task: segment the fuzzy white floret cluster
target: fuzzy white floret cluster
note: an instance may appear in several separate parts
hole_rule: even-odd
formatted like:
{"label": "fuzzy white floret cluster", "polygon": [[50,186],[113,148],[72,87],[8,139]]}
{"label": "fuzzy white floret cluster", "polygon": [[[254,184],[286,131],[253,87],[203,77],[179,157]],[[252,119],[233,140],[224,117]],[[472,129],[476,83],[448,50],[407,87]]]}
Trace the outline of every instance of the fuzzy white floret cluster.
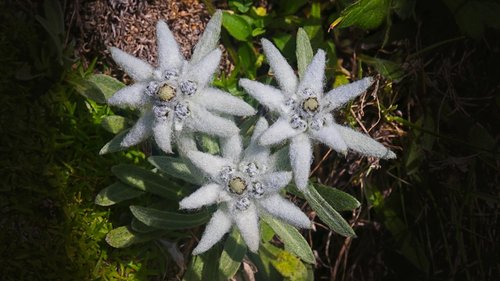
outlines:
{"label": "fuzzy white floret cluster", "polygon": [[[326,55],[319,49],[300,80],[276,47],[269,40],[262,39],[263,49],[280,88],[245,79],[239,81],[240,86],[279,118],[270,126],[262,116],[255,125],[249,144],[244,149],[238,127],[229,116],[250,116],[256,114],[256,110],[242,100],[210,85],[221,58],[221,50],[217,47],[220,32],[222,12],[217,11],[208,24],[189,61],[184,58],[172,33],[163,21],[157,23],[158,66],[153,66],[116,48],[110,49],[113,58],[135,82],[115,93],[107,102],[115,107],[137,109],[141,115],[120,144],[123,148],[135,145],[152,136],[158,146],[166,153],[172,153],[175,143],[180,155],[188,160],[205,175],[205,183],[189,196],[180,201],[180,209],[192,210],[214,204],[218,206],[193,254],[205,252],[217,243],[235,224],[251,252],[259,248],[259,218],[263,215],[270,215],[299,228],[308,228],[311,224],[307,216],[296,206],[278,193],[292,181],[301,190],[306,190],[312,158],[312,143],[320,142],[345,155],[349,149],[364,155],[382,158],[394,158],[395,154],[368,136],[336,123],[331,112],[366,91],[374,81],[370,77],[324,92]],[[194,131],[218,137],[222,148],[221,155],[214,155],[198,151],[193,136]],[[289,160],[293,171],[279,171],[270,150],[271,146],[285,142],[289,145]]]}

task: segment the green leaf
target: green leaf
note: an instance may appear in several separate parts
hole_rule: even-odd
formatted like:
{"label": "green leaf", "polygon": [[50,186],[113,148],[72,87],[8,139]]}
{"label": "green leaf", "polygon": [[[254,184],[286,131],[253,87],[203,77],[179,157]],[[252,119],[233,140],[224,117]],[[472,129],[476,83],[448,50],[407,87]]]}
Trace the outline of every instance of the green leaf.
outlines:
{"label": "green leaf", "polygon": [[122,226],[114,229],[109,232],[106,237],[106,242],[111,246],[117,248],[124,248],[134,244],[144,242],[161,237],[165,232],[163,231],[158,231],[153,233],[145,234],[138,234],[133,232],[130,228],[126,226]]}
{"label": "green leaf", "polygon": [[160,196],[168,200],[176,201],[186,195],[179,186],[157,174],[143,168],[132,165],[119,165],[112,167],[112,173],[122,182],[138,189],[144,191]]}
{"label": "green leaf", "polygon": [[131,221],[131,225],[130,226],[133,231],[141,233],[149,233],[158,230],[157,228],[152,227],[148,226],[137,219],[138,218],[133,217]]}
{"label": "green leaf", "polygon": [[180,179],[192,184],[199,185],[203,183],[203,179],[197,175],[191,172],[188,166],[182,159],[178,158],[171,157],[165,156],[152,156],[148,158],[148,161],[162,172],[173,177]]}
{"label": "green leaf", "polygon": [[299,28],[297,35],[296,52],[298,71],[301,78],[306,70],[307,66],[311,63],[313,56],[313,52],[311,44],[308,36],[304,29]]}
{"label": "green leaf", "polygon": [[87,80],[79,79],[77,79],[73,81],[69,81],[67,82],[71,83],[74,88],[76,92],[85,97],[94,101],[99,104],[104,104],[106,103],[106,99],[103,94],[101,90],[93,83]]}
{"label": "green leaf", "polygon": [[306,281],[308,277],[307,269],[303,263],[298,258],[286,251],[281,251],[276,255],[276,259],[271,261],[271,263],[274,267],[282,276],[288,278],[285,280],[296,281]]}
{"label": "green leaf", "polygon": [[117,135],[111,140],[103,146],[99,152],[100,156],[105,154],[119,151],[124,150],[127,148],[122,146],[121,147],[121,143],[128,133],[130,129],[126,129]]}
{"label": "green leaf", "polygon": [[120,182],[117,182],[101,190],[98,194],[95,199],[95,204],[102,206],[108,206],[130,199],[138,197],[144,194],[144,192],[136,189]]}
{"label": "green leaf", "polygon": [[208,281],[219,280],[218,275],[219,274],[217,265],[220,255],[221,250],[220,243],[218,243],[211,248],[211,249],[204,253],[200,255],[192,256],[192,258],[188,269],[183,277],[182,281]]}
{"label": "green leaf", "polygon": [[316,184],[315,186],[318,192],[335,210],[340,211],[349,211],[359,207],[361,203],[355,198],[349,194],[332,187],[327,186],[320,184]]}
{"label": "green leaf", "polygon": [[307,242],[297,229],[290,225],[282,222],[271,217],[267,215],[261,217],[275,232],[281,239],[284,244],[286,249],[296,255],[300,258],[306,262],[313,264],[315,263],[315,258],[311,248]]}
{"label": "green leaf", "polygon": [[224,249],[221,255],[219,263],[219,272],[221,276],[220,280],[226,280],[232,278],[236,274],[247,251],[247,248],[237,228],[233,228],[231,233],[227,239],[224,245]]}
{"label": "green leaf", "polygon": [[223,21],[222,23],[225,29],[229,32],[231,36],[240,41],[246,41],[250,37],[252,33],[252,29],[250,25],[242,16],[225,12],[223,14]]}
{"label": "green leaf", "polygon": [[220,151],[219,143],[218,142],[214,137],[204,134],[202,134],[199,139],[200,146],[201,146],[204,152],[215,155],[216,153],[217,155]]}
{"label": "green leaf", "polygon": [[106,100],[119,90],[127,86],[118,80],[110,76],[102,74],[96,74],[89,77],[88,80],[89,81],[95,85],[101,92],[105,99]]}
{"label": "green leaf", "polygon": [[104,117],[101,123],[102,127],[109,132],[116,134],[122,131],[127,128],[127,120],[125,117],[116,115],[110,115],[112,116],[108,116]]}
{"label": "green leaf", "polygon": [[317,213],[321,220],[327,224],[330,228],[339,234],[346,237],[352,237],[356,235],[353,230],[342,216],[317,192],[314,186],[310,185],[307,190],[303,192],[306,199],[310,205]]}
{"label": "green leaf", "polygon": [[242,43],[238,50],[237,55],[238,53],[238,67],[240,68],[240,72],[243,73],[249,77],[250,79],[255,78],[256,74],[256,67],[255,62],[256,64],[257,59],[256,55],[252,46],[252,44],[245,42],[246,43]]}
{"label": "green leaf", "polygon": [[204,224],[208,221],[211,215],[208,211],[201,212],[192,214],[184,214],[165,211],[138,206],[130,206],[130,209],[133,215],[140,221],[146,225],[149,226],[161,229],[174,230],[190,228]]}
{"label": "green leaf", "polygon": [[358,58],[363,62],[368,64],[374,67],[381,75],[394,81],[399,81],[403,78],[405,74],[403,69],[401,68],[401,64],[396,62],[391,61],[377,58],[370,57],[365,55],[360,55]]}
{"label": "green leaf", "polygon": [[380,26],[384,21],[386,19],[390,9],[391,0],[361,0],[348,7],[341,13],[341,17],[332,24],[338,23],[338,28],[343,28],[351,26],[356,26],[363,29],[374,29]]}
{"label": "green leaf", "polygon": [[296,13],[302,7],[306,4],[307,4],[307,0],[280,0],[278,1],[279,5],[279,14],[282,15],[291,15]]}

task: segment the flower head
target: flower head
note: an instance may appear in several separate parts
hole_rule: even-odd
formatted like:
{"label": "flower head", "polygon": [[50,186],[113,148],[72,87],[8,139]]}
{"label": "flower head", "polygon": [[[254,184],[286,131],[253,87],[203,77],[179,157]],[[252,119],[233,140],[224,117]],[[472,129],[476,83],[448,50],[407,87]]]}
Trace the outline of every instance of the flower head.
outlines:
{"label": "flower head", "polygon": [[220,113],[241,116],[251,115],[255,113],[253,108],[241,100],[227,93],[209,86],[213,75],[217,71],[222,52],[217,47],[221,23],[221,12],[217,11],[207,26],[204,33],[196,46],[190,61],[186,60],[182,55],[172,33],[164,21],[159,21],[157,25],[157,37],[159,61],[157,68],[116,48],[110,48],[113,59],[131,76],[135,83],[119,91],[108,99],[108,104],[120,107],[132,107],[141,111],[141,116],[121,143],[124,148],[134,145],[153,135],[160,148],[166,152],[171,152],[172,134],[177,135],[184,130],[191,131],[199,131],[210,134],[227,137],[238,133],[238,129],[233,122],[218,115]]}
{"label": "flower head", "polygon": [[279,190],[288,184],[292,177],[291,172],[275,171],[270,160],[269,149],[258,144],[257,140],[268,127],[266,120],[262,118],[256,124],[249,146],[242,153],[240,136],[234,136],[223,141],[223,157],[216,156],[198,151],[192,151],[187,154],[192,163],[205,173],[208,177],[207,183],[192,194],[181,201],[179,206],[183,209],[196,209],[206,205],[216,204],[220,205],[208,224],[198,246],[194,249],[193,254],[199,254],[209,249],[229,231],[232,225],[236,224],[243,238],[251,251],[257,251],[259,244],[259,215],[264,212],[277,217],[296,226],[306,228],[310,226],[310,221],[300,209],[278,194]]}
{"label": "flower head", "polygon": [[307,68],[301,80],[298,79],[290,65],[272,43],[263,38],[262,46],[279,85],[280,89],[254,81],[246,79],[241,79],[240,84],[246,91],[271,111],[279,114],[278,120],[267,130],[263,133],[260,139],[260,145],[271,145],[290,139],[290,159],[294,175],[295,182],[300,189],[306,189],[312,158],[311,140],[322,142],[338,152],[346,155],[348,148],[365,155],[383,158],[394,158],[395,154],[368,136],[336,123],[331,112],[365,91],[373,83],[373,79],[369,77],[334,89],[325,94],[323,94],[325,62],[326,58],[324,51],[318,50],[312,61]]}

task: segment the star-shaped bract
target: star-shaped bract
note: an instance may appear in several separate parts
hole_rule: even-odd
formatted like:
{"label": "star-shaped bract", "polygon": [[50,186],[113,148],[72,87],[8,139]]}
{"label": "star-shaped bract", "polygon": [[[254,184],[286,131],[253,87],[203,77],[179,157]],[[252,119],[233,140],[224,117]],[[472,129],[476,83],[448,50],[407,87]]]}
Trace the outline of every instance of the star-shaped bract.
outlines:
{"label": "star-shaped bract", "polygon": [[233,224],[237,226],[249,249],[254,252],[258,250],[260,237],[259,228],[259,216],[263,213],[269,214],[295,226],[303,228],[310,228],[310,222],[307,216],[296,206],[277,193],[292,180],[292,172],[276,171],[271,166],[269,148],[258,145],[257,140],[268,127],[267,121],[262,117],[256,124],[249,146],[242,152],[241,139],[238,135],[223,141],[223,157],[213,155],[197,151],[188,152],[187,155],[194,165],[204,172],[208,177],[207,183],[180,202],[180,209],[197,209],[206,205],[218,204],[219,207],[209,222],[197,247],[193,250],[193,254],[199,254],[208,250],[221,239],[224,234],[228,232]]}
{"label": "star-shaped bract", "polygon": [[218,115],[225,114],[240,116],[253,115],[256,111],[242,100],[218,89],[209,86],[213,75],[217,70],[221,56],[221,52],[217,45],[220,33],[222,12],[217,11],[208,24],[189,61],[185,60],[174,37],[165,22],[161,21],[157,22],[158,64],[156,68],[145,62],[116,48],[110,49],[113,58],[131,77],[135,83],[120,90],[108,99],[108,104],[124,108],[128,107],[141,110],[141,115],[137,122],[130,130],[121,143],[121,147],[128,147],[136,144],[153,135],[158,145],[164,152],[171,153],[172,147],[173,135],[178,137],[182,131],[190,132],[198,131],[217,136],[227,137],[237,134],[239,130],[233,122]]}
{"label": "star-shaped bract", "polygon": [[267,130],[263,133],[260,139],[260,145],[274,145],[290,138],[289,155],[296,185],[302,190],[306,189],[312,158],[312,141],[318,141],[345,155],[348,149],[356,151],[364,155],[382,158],[394,158],[395,154],[368,136],[336,123],[331,113],[350,100],[366,91],[369,86],[373,83],[373,79],[369,77],[334,89],[323,95],[325,62],[325,54],[323,50],[318,50],[312,61],[308,66],[300,82],[292,68],[274,45],[264,38],[262,44],[265,53],[279,85],[280,89],[254,81],[246,79],[240,79],[240,85],[252,96],[271,111],[279,114],[278,120]]}

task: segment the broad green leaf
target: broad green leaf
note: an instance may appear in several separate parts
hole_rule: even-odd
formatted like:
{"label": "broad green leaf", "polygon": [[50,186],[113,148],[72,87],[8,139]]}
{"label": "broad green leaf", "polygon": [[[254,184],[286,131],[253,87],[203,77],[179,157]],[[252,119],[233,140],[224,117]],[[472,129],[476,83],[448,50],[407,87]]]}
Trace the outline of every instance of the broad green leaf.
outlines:
{"label": "broad green leaf", "polygon": [[101,190],[98,194],[95,199],[95,204],[102,206],[108,206],[130,199],[135,198],[144,194],[144,192],[125,184],[120,182],[117,182]]}
{"label": "broad green leaf", "polygon": [[307,190],[303,192],[306,199],[310,205],[317,213],[320,218],[324,222],[333,230],[339,234],[346,237],[351,237],[356,235],[353,230],[342,216],[317,192],[314,186],[310,185]]}
{"label": "broad green leaf", "polygon": [[102,127],[109,132],[116,134],[122,131],[127,128],[127,120],[125,117],[116,115],[110,115],[112,116],[108,116],[104,117],[101,123]]}
{"label": "broad green leaf", "polygon": [[211,248],[211,249],[204,253],[200,255],[192,256],[190,264],[182,280],[185,281],[206,281],[221,280],[217,277],[219,277],[218,267],[217,264],[220,256],[221,250],[220,243],[218,243]]}
{"label": "broad green leaf", "polygon": [[216,153],[217,155],[220,151],[219,143],[217,141],[214,137],[204,134],[202,134],[199,139],[200,146],[202,147],[204,152],[215,155]]}
{"label": "broad green leaf", "polygon": [[119,90],[127,86],[118,80],[110,76],[102,74],[95,74],[88,78],[88,81],[92,82],[101,92],[105,99],[106,100]]}
{"label": "broad green leaf", "polygon": [[99,104],[104,104],[106,103],[106,99],[101,90],[92,82],[87,80],[80,79],[76,79],[72,81],[67,81],[71,83],[75,90],[77,92],[83,96],[94,101]]}
{"label": "broad green leaf", "polygon": [[306,281],[308,278],[308,274],[306,266],[300,261],[300,259],[288,252],[283,250],[276,255],[276,259],[271,261],[271,263],[274,267],[282,276],[288,278],[285,280],[296,281]]}
{"label": "broad green leaf", "polygon": [[153,233],[143,234],[134,233],[130,228],[126,226],[122,226],[114,229],[109,232],[106,237],[106,242],[111,246],[117,248],[124,248],[134,244],[144,242],[161,237],[165,232],[163,231],[158,231]]}
{"label": "broad green leaf", "polygon": [[223,14],[223,25],[226,30],[236,39],[242,41],[248,41],[246,40],[251,37],[252,29],[250,25],[242,16],[225,12]]}
{"label": "broad green leaf", "polygon": [[126,129],[117,135],[111,140],[102,147],[99,153],[100,155],[104,155],[105,154],[119,151],[124,150],[127,148],[122,146],[121,147],[121,143],[128,133],[130,129]]}
{"label": "broad green leaf", "polygon": [[296,13],[300,8],[307,4],[307,0],[280,0],[278,1],[279,7],[279,14],[284,16],[288,15],[292,15]]}
{"label": "broad green leaf", "polygon": [[133,215],[140,221],[148,226],[149,226],[161,229],[173,230],[190,228],[204,224],[208,221],[210,217],[210,213],[207,211],[189,214],[176,213],[138,206],[130,206],[130,209]]}
{"label": "broad green leaf", "polygon": [[200,185],[203,181],[199,176],[191,172],[188,166],[182,159],[166,156],[152,156],[148,158],[148,161],[162,172],[173,177],[181,179],[185,181],[196,185]]}
{"label": "broad green leaf", "polygon": [[158,230],[157,228],[151,227],[143,223],[136,218],[134,216],[131,221],[131,225],[130,225],[132,230],[139,233],[149,233]]}
{"label": "broad green leaf", "polygon": [[307,66],[311,63],[313,56],[313,52],[311,44],[308,36],[304,29],[299,28],[297,35],[296,52],[298,71],[301,78],[306,70]]}
{"label": "broad green leaf", "polygon": [[242,43],[237,52],[238,56],[238,66],[240,70],[241,73],[243,73],[248,76],[249,79],[254,79],[256,74],[256,65],[255,65],[257,58],[252,45],[250,43],[244,42],[246,43]]}
{"label": "broad green leaf", "polygon": [[316,184],[315,186],[318,192],[335,210],[340,211],[349,211],[359,207],[361,203],[355,198],[349,194],[332,187],[327,186],[320,184]]}
{"label": "broad green leaf", "polygon": [[335,21],[332,25],[332,27],[336,26],[340,28],[348,27],[353,25],[359,27],[363,29],[374,29],[380,26],[384,21],[389,13],[391,0],[361,0],[348,7],[341,13],[341,17]]}
{"label": "broad green leaf", "polygon": [[261,217],[275,232],[281,239],[284,244],[286,249],[296,255],[300,258],[306,262],[314,264],[315,262],[315,258],[310,246],[304,238],[297,229],[290,225],[282,222],[267,215]]}
{"label": "broad green leaf", "polygon": [[219,263],[219,271],[222,280],[226,280],[232,278],[236,274],[247,251],[247,248],[237,228],[233,228],[231,233],[227,239],[224,245],[224,249],[221,255]]}
{"label": "broad green leaf", "polygon": [[186,195],[182,190],[182,189],[172,182],[157,174],[143,168],[132,165],[119,165],[112,167],[112,173],[122,182],[138,189],[144,191],[160,196],[168,200],[172,200],[176,201]]}

